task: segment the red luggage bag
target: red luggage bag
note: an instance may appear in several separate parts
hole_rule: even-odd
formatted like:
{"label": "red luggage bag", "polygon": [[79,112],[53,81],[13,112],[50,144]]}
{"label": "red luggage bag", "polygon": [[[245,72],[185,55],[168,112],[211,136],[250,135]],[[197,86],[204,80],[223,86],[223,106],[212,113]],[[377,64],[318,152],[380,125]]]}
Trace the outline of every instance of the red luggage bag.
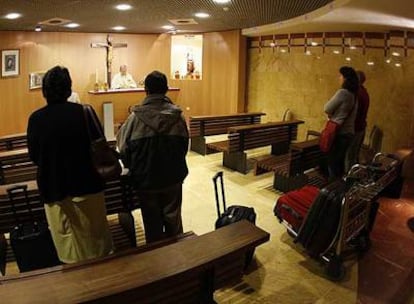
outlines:
{"label": "red luggage bag", "polygon": [[274,214],[280,221],[284,220],[292,226],[293,230],[298,232],[307,213],[310,207],[319,193],[320,189],[314,186],[307,185],[297,190],[291,191],[283,195],[278,199],[274,208]]}

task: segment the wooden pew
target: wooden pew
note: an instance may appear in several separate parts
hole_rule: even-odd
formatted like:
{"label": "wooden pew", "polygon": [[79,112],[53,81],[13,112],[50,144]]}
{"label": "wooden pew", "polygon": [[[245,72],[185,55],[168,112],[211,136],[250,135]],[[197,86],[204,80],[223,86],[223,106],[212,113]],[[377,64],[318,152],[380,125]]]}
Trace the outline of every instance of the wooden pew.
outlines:
{"label": "wooden pew", "polygon": [[220,142],[207,144],[208,148],[217,151],[223,152],[223,166],[245,174],[248,172],[247,157],[245,151],[251,149],[271,145],[271,155],[280,155],[288,153],[290,143],[297,138],[297,131],[298,125],[304,122],[300,120],[290,120],[292,121],[278,122],[272,122],[261,124],[255,124],[228,128],[228,140]]}
{"label": "wooden pew", "polygon": [[[107,215],[117,215],[120,231],[116,230],[113,237],[118,250],[136,246],[135,221],[130,211],[139,207],[139,202],[135,191],[131,188],[125,185],[126,181],[123,179],[127,178],[122,175],[121,179],[106,182],[104,192]],[[41,200],[36,181],[33,180],[22,183],[5,185],[0,186],[0,235],[10,232],[18,223],[13,215],[12,207],[7,193],[7,189],[16,185],[27,185],[27,191],[33,216],[36,221],[46,221],[44,206]],[[19,221],[23,223],[32,221],[32,217],[29,212],[23,192],[15,195],[15,209],[19,217]],[[5,262],[14,260],[12,252],[8,249],[6,260],[0,260],[0,268]],[[2,243],[0,238],[0,250],[2,248]],[[0,251],[0,258],[3,253]]]}
{"label": "wooden pew", "polygon": [[200,154],[204,155],[217,152],[216,150],[210,150],[206,144],[206,136],[218,135],[227,133],[229,127],[240,126],[244,125],[257,124],[261,122],[261,116],[265,115],[265,113],[259,112],[253,112],[251,113],[240,113],[228,115],[218,115],[196,116],[191,116],[189,119],[190,130],[191,146],[190,145],[191,150]]}
{"label": "wooden pew", "polygon": [[36,172],[37,168],[35,164],[30,160],[27,148],[22,148],[24,149],[20,149],[0,152],[0,184],[8,184],[31,180],[36,178]]}
{"label": "wooden pew", "polygon": [[112,258],[107,258],[70,266],[59,266],[52,268],[48,271],[28,273],[21,277],[0,278],[0,291],[2,303],[42,303],[46,302],[58,304],[69,303],[169,303],[206,303],[210,304],[214,303],[213,295],[215,290],[241,279],[243,272],[244,260],[246,252],[269,240],[269,234],[261,229],[246,221],[241,221],[206,234],[142,253],[133,253]]}
{"label": "wooden pew", "polygon": [[[311,140],[307,140],[302,142],[292,143],[290,147],[289,162],[288,166],[284,167],[279,167],[274,169],[274,180],[273,185],[274,189],[284,192],[287,192],[301,187],[307,184],[312,184],[316,186],[323,186],[325,182],[320,180],[319,176],[311,173],[319,167],[324,156],[319,147],[319,139],[313,139]],[[306,171],[311,169],[314,170],[308,174]]]}
{"label": "wooden pew", "polygon": [[27,146],[27,140],[26,133],[17,133],[19,134],[14,134],[2,136],[0,138],[0,151],[5,151],[19,149],[26,148]]}

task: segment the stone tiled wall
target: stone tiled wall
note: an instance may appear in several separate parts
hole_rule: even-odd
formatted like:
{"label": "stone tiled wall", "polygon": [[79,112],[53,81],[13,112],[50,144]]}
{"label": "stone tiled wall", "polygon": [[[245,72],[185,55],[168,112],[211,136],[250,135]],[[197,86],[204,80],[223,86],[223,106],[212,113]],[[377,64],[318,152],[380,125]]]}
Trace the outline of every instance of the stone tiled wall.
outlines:
{"label": "stone tiled wall", "polygon": [[[410,51],[407,57],[394,57],[387,64],[383,49],[375,50],[369,49],[364,56],[361,50],[348,50],[343,54],[334,54],[328,47],[323,55],[321,47],[310,55],[305,55],[303,48],[292,48],[290,53],[282,53],[275,48],[263,48],[260,50],[251,48],[248,53],[248,61],[247,102],[249,111],[262,111],[268,114],[264,119],[269,121],[281,119],[285,110],[289,108],[293,113],[293,117],[304,120],[305,124],[299,129],[299,139],[303,139],[308,129],[321,130],[326,120],[323,110],[324,105],[340,86],[339,75],[339,67],[346,65],[365,71],[367,80],[365,84],[372,100],[368,115],[368,126],[366,140],[371,129],[374,124],[378,125],[384,132],[382,150],[388,152],[393,151],[400,147],[414,144],[414,51]],[[374,65],[368,66],[366,61],[373,61]],[[395,66],[396,62],[402,63],[400,68]],[[347,61],[348,56],[351,60]]]}

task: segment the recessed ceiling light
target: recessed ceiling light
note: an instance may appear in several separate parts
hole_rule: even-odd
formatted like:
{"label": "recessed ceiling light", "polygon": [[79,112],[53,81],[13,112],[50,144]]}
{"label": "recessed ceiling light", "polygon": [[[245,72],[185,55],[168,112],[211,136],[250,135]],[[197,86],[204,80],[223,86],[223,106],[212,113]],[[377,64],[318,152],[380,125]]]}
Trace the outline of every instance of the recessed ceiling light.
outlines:
{"label": "recessed ceiling light", "polygon": [[316,46],[319,44],[316,42],[312,41],[311,44],[312,46]]}
{"label": "recessed ceiling light", "polygon": [[311,55],[312,54],[310,50],[307,50],[305,53],[305,55]]}
{"label": "recessed ceiling light", "polygon": [[165,25],[161,27],[164,29],[169,30],[175,29],[174,28],[174,26],[170,25]]}
{"label": "recessed ceiling light", "polygon": [[22,16],[20,15],[22,14],[16,13],[10,13],[5,16],[6,19],[10,19],[11,20],[16,19]]}
{"label": "recessed ceiling light", "polygon": [[373,61],[369,61],[368,60],[367,65],[372,66],[374,65],[374,62]]}
{"label": "recessed ceiling light", "polygon": [[274,42],[272,42],[268,45],[271,47],[275,47],[276,45],[276,43]]}
{"label": "recessed ceiling light", "polygon": [[391,63],[391,59],[386,59],[386,63],[389,63],[387,64]]}
{"label": "recessed ceiling light", "polygon": [[121,31],[127,29],[123,26],[116,26],[111,29],[118,31]]}
{"label": "recessed ceiling light", "polygon": [[392,56],[399,57],[400,55],[400,53],[398,52],[392,52]]}
{"label": "recessed ceiling light", "polygon": [[338,50],[334,50],[333,53],[336,54],[340,54],[340,51]]}
{"label": "recessed ceiling light", "polygon": [[347,61],[351,61],[351,58],[350,57],[346,57],[345,60]]}
{"label": "recessed ceiling light", "polygon": [[351,50],[355,50],[356,48],[357,47],[352,45],[349,47]]}
{"label": "recessed ceiling light", "polygon": [[196,13],[195,16],[199,18],[206,18],[210,17],[210,15],[206,13],[202,12],[198,12],[200,13]]}
{"label": "recessed ceiling light", "polygon": [[133,7],[132,6],[128,4],[118,4],[120,5],[116,5],[115,8],[118,10],[124,11],[129,10]]}
{"label": "recessed ceiling light", "polygon": [[286,53],[287,51],[284,49],[280,49],[281,54],[282,53]]}
{"label": "recessed ceiling light", "polygon": [[38,32],[42,31],[41,25],[40,27],[39,25],[35,27],[35,31]]}
{"label": "recessed ceiling light", "polygon": [[397,67],[401,67],[401,63],[395,63],[396,68]]}
{"label": "recessed ceiling light", "polygon": [[65,27],[70,28],[76,28],[80,26],[78,23],[69,23],[65,25]]}
{"label": "recessed ceiling light", "polygon": [[226,4],[231,2],[231,0],[212,0],[216,3],[221,4]]}

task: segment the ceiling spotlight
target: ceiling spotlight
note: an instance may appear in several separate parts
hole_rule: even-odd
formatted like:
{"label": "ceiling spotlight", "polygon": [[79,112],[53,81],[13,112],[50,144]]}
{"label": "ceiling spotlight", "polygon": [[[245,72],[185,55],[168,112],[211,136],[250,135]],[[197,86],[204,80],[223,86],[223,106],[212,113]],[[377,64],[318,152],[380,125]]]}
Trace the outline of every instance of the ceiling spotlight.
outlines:
{"label": "ceiling spotlight", "polygon": [[351,50],[355,50],[356,48],[357,47],[352,45],[349,47]]}
{"label": "ceiling spotlight", "polygon": [[65,27],[70,28],[76,28],[80,26],[78,23],[69,23],[65,25]]}
{"label": "ceiling spotlight", "polygon": [[198,12],[200,13],[196,13],[195,16],[199,18],[206,18],[210,17],[210,15],[206,13],[202,12]]}
{"label": "ceiling spotlight", "polygon": [[42,30],[41,26],[37,25],[34,30],[37,32],[43,31]]}
{"label": "ceiling spotlight", "polygon": [[276,46],[276,43],[274,42],[272,42],[268,45],[273,48],[274,47]]}
{"label": "ceiling spotlight", "polygon": [[387,64],[391,63],[391,59],[386,59],[386,62]]}
{"label": "ceiling spotlight", "polygon": [[221,4],[226,4],[231,2],[231,0],[212,0],[216,3]]}
{"label": "ceiling spotlight", "polygon": [[350,60],[351,62],[351,58],[350,57],[346,57],[345,60],[349,62]]}
{"label": "ceiling spotlight", "polygon": [[287,51],[284,49],[280,49],[281,54],[282,53],[286,53]]}
{"label": "ceiling spotlight", "polygon": [[170,25],[165,25],[161,27],[164,29],[169,30],[173,30],[174,28],[174,26]]}
{"label": "ceiling spotlight", "polygon": [[111,28],[114,30],[117,31],[122,31],[126,29],[124,26],[116,26]]}
{"label": "ceiling spotlight", "polygon": [[115,8],[118,10],[124,11],[129,10],[133,7],[132,6],[128,4],[118,4],[120,5],[116,5]]}
{"label": "ceiling spotlight", "polygon": [[311,44],[311,46],[316,46],[319,44],[316,42],[312,41]]}
{"label": "ceiling spotlight", "polygon": [[397,67],[401,67],[401,63],[395,63],[396,68]]}
{"label": "ceiling spotlight", "polygon": [[10,13],[5,16],[6,19],[10,19],[11,20],[16,19],[22,16],[20,15],[22,14],[16,13]]}
{"label": "ceiling spotlight", "polygon": [[333,53],[336,54],[340,54],[340,51],[338,50],[334,50]]}
{"label": "ceiling spotlight", "polygon": [[374,65],[374,62],[373,61],[369,61],[368,60],[367,65],[372,66]]}
{"label": "ceiling spotlight", "polygon": [[400,55],[400,53],[398,52],[392,52],[392,54],[391,52],[392,56],[399,57]]}
{"label": "ceiling spotlight", "polygon": [[310,50],[307,50],[305,53],[305,55],[311,55],[312,54]]}

